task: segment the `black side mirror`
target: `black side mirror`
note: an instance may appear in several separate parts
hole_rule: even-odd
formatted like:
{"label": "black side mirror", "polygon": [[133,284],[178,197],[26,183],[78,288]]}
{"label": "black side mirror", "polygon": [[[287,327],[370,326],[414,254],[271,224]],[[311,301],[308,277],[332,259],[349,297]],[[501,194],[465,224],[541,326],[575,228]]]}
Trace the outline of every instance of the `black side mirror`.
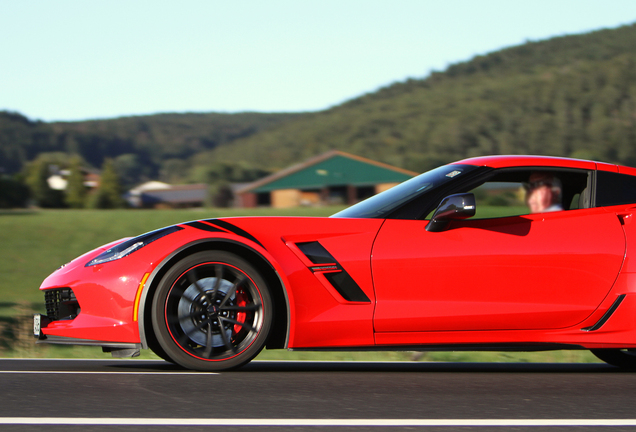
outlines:
{"label": "black side mirror", "polygon": [[426,227],[426,230],[432,232],[438,232],[444,230],[452,220],[462,220],[474,216],[476,211],[475,198],[472,193],[462,193],[448,196],[442,200],[429,223]]}

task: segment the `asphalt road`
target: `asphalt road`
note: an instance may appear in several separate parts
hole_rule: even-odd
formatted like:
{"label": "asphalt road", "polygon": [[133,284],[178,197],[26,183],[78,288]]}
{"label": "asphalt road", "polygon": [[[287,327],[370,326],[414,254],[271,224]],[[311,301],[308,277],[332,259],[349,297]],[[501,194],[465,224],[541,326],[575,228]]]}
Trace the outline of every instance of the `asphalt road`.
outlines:
{"label": "asphalt road", "polygon": [[215,374],[185,371],[166,362],[145,360],[34,360],[0,359],[0,431],[45,430],[49,431],[216,430],[230,431],[265,430],[376,430],[380,432],[418,428],[429,430],[487,430],[496,425],[498,430],[599,430],[599,425],[612,430],[633,430],[636,426],[636,373],[625,372],[602,364],[526,364],[253,362],[240,370]]}

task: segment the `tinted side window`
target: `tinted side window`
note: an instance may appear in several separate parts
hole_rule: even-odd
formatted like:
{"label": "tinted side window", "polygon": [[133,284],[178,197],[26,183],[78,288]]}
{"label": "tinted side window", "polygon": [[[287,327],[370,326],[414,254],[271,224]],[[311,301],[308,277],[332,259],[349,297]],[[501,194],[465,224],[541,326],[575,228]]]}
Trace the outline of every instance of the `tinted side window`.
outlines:
{"label": "tinted side window", "polygon": [[596,199],[596,206],[608,206],[624,204],[636,203],[636,177],[628,175],[602,171],[597,171]]}

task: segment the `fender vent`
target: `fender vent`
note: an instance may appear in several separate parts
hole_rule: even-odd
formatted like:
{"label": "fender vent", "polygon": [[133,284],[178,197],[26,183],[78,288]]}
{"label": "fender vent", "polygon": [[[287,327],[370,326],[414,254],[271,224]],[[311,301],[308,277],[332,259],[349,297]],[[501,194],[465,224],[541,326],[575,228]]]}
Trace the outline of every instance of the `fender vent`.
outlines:
{"label": "fender vent", "polygon": [[297,246],[315,266],[309,268],[315,273],[322,273],[328,281],[333,287],[345,300],[353,302],[370,302],[370,300],[356,282],[327,250],[318,242],[307,242],[303,243],[297,243]]}

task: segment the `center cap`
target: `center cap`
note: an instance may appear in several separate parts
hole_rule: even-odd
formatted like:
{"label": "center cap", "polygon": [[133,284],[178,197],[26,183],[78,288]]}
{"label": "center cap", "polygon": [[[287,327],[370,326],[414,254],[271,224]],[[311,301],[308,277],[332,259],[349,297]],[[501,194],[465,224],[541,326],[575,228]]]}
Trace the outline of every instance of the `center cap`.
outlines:
{"label": "center cap", "polygon": [[210,305],[212,306],[208,307],[208,311],[209,315],[213,316],[217,316],[218,314],[218,307],[215,305]]}

